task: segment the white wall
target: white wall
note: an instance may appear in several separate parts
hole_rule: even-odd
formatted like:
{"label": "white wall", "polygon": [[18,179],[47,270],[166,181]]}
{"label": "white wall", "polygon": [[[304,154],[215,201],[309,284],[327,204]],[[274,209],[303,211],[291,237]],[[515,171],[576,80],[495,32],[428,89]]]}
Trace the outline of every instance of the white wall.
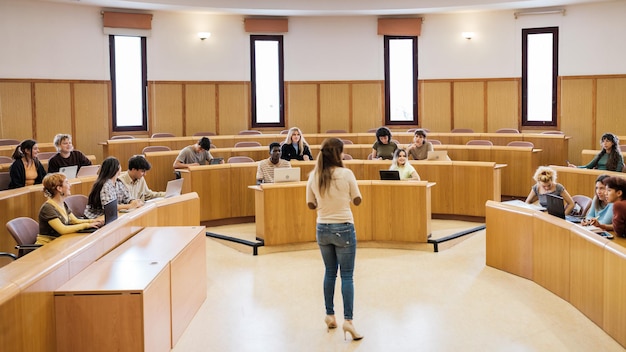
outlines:
{"label": "white wall", "polygon": [[[567,6],[567,15],[537,15],[514,18],[513,11],[473,12],[456,14],[426,15],[418,42],[420,79],[520,77],[521,28],[560,26],[560,75],[626,74],[626,48],[621,37],[626,33],[626,22],[621,18],[626,12],[626,1]],[[103,34],[100,8],[43,2],[0,0],[0,78],[109,79],[107,36]],[[154,12],[152,36],[148,38],[148,74],[150,80],[249,80],[249,35],[243,30],[243,17],[185,13]],[[289,32],[284,35],[285,53],[285,79],[290,81],[311,80],[383,80],[383,39],[376,34],[377,21],[373,16],[355,17],[293,17],[289,19]],[[197,31],[211,31],[213,36],[204,41],[198,40]],[[460,36],[462,31],[475,31],[476,37],[468,41]]]}

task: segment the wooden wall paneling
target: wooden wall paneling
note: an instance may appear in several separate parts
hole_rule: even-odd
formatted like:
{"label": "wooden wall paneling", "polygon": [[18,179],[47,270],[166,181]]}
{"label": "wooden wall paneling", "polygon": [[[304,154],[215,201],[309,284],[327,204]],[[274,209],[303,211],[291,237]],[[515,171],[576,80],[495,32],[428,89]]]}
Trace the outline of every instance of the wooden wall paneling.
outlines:
{"label": "wooden wall paneling", "polygon": [[381,94],[383,82],[373,82],[371,83],[356,83],[352,85],[352,132],[365,132],[370,129],[384,125],[383,98]]}
{"label": "wooden wall paneling", "polygon": [[197,132],[203,132],[208,131],[217,133],[217,123],[216,114],[217,110],[216,101],[216,85],[211,83],[199,84],[191,84],[189,83],[185,85],[185,111],[186,127],[185,136],[191,136]]}
{"label": "wooden wall paneling", "polygon": [[349,132],[350,106],[349,87],[349,83],[324,83],[320,85],[320,121],[321,133],[331,129],[342,129]]}
{"label": "wooden wall paneling", "polygon": [[580,164],[580,151],[584,149],[592,149],[598,145],[592,142],[595,140],[593,128],[593,79],[561,79],[561,114],[559,117],[560,129],[568,135],[577,136],[569,140],[569,148],[568,157],[570,161],[575,164]]}
{"label": "wooden wall paneling", "polygon": [[[626,81],[626,77],[618,78],[597,78],[597,111],[596,115],[597,123],[596,138],[598,141],[602,134],[606,132],[611,132],[620,135],[626,135],[626,124],[623,123],[626,116]],[[626,141],[620,143],[625,145]],[[591,149],[596,149],[596,145]]]}
{"label": "wooden wall paneling", "polygon": [[515,128],[519,129],[520,120],[519,115],[519,98],[518,91],[520,83],[519,79],[509,80],[487,81],[487,118],[488,128],[487,132],[494,132],[500,128]]}
{"label": "wooden wall paneling", "polygon": [[485,112],[484,99],[485,95],[484,82],[480,81],[460,81],[453,84],[453,103],[454,119],[453,128],[469,128],[474,130],[474,132],[484,132],[484,110]]}
{"label": "wooden wall paneling", "polygon": [[249,102],[249,84],[244,82],[234,82],[230,83],[222,83],[218,84],[218,118],[219,134],[229,135],[230,134],[236,135],[239,131],[249,129],[251,124]]}
{"label": "wooden wall paneling", "polygon": [[[32,122],[33,110],[32,112],[31,85],[29,82],[0,82],[0,138],[5,139],[11,139],[24,140],[33,136],[33,127]],[[20,120],[20,124],[15,122]]]}
{"label": "wooden wall paneling", "polygon": [[71,133],[72,127],[71,119],[72,117],[72,107],[70,87],[70,83],[58,82],[60,83],[53,83],[35,82],[35,108],[36,124],[35,128],[36,136],[34,136],[38,142],[52,142],[55,135],[59,133]]}
{"label": "wooden wall paneling", "polygon": [[177,136],[183,136],[183,85],[178,83],[163,83],[153,82],[151,91],[152,95],[151,100],[151,104],[152,108],[150,114],[150,119],[148,128],[151,133],[165,132],[172,133]]}
{"label": "wooden wall paneling", "polygon": [[306,138],[307,133],[310,134],[318,133],[318,85],[311,83],[288,83],[286,88],[288,93],[285,97],[289,100],[286,105],[287,109],[285,112],[286,128],[299,127]]}
{"label": "wooden wall paneling", "polygon": [[109,85],[105,82],[99,83],[78,83],[74,84],[74,108],[75,112],[74,119],[75,130],[72,132],[72,136],[74,147],[87,155],[96,155],[96,163],[101,164],[103,157],[103,148],[97,143],[108,140],[109,132]]}
{"label": "wooden wall paneling", "polygon": [[420,126],[428,129],[432,132],[447,132],[451,130],[451,118],[452,114],[451,95],[451,82],[432,82],[424,81],[422,90],[420,94],[422,102],[422,109],[423,113],[419,122]]}

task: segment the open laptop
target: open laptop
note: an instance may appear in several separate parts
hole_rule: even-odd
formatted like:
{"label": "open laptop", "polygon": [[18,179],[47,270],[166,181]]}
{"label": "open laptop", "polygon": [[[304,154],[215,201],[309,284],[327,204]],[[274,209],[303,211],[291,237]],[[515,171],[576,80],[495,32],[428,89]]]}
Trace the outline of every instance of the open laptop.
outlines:
{"label": "open laptop", "polygon": [[72,165],[74,166],[61,167],[59,170],[59,172],[64,174],[68,179],[72,179],[76,178],[78,170],[78,166],[76,165]]}
{"label": "open laptop", "polygon": [[274,168],[274,183],[289,182],[295,182],[300,181],[300,168]]}
{"label": "open laptop", "polygon": [[380,179],[383,180],[400,180],[400,175],[398,170],[379,170]]}
{"label": "open laptop", "polygon": [[76,177],[81,177],[92,176],[97,175],[100,165],[89,165],[87,166],[82,166],[78,171],[76,175]]}
{"label": "open laptop", "polygon": [[442,161],[450,161],[451,159],[447,156],[447,151],[443,150],[438,150],[434,151],[428,151],[427,158],[427,160]]}
{"label": "open laptop", "polygon": [[582,219],[580,218],[568,215],[565,215],[565,209],[563,197],[552,194],[546,194],[547,204],[547,212],[551,215],[564,219],[573,223],[580,223]]}
{"label": "open laptop", "polygon": [[176,179],[168,181],[164,197],[153,198],[145,202],[149,202],[181,195],[184,179],[182,178],[180,179]]}
{"label": "open laptop", "polygon": [[[117,219],[118,215],[117,203],[117,199],[110,202],[104,206],[104,213],[105,221],[103,226],[108,224]],[[97,231],[99,228],[90,227],[90,228],[83,229],[78,231],[80,233],[91,233]]]}

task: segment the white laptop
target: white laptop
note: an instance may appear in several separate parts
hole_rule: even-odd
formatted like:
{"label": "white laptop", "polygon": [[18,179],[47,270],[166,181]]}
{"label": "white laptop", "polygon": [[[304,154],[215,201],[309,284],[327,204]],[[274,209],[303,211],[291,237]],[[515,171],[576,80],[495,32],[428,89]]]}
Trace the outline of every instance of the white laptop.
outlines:
{"label": "white laptop", "polygon": [[82,166],[78,171],[76,175],[76,177],[81,177],[92,176],[97,175],[100,165],[90,165],[88,166]]}
{"label": "white laptop", "polygon": [[287,182],[295,182],[300,181],[300,168],[274,168],[274,183]]}
{"label": "white laptop", "polygon": [[64,174],[68,179],[72,179],[76,178],[78,170],[78,166],[76,165],[72,166],[62,167],[59,169],[59,172]]}
{"label": "white laptop", "polygon": [[427,158],[427,160],[442,161],[450,161],[451,159],[447,156],[447,151],[443,150],[437,150],[433,151],[428,151]]}
{"label": "white laptop", "polygon": [[166,188],[165,195],[164,197],[160,197],[151,199],[145,202],[150,202],[155,200],[159,200],[172,197],[181,195],[184,178],[179,178],[181,179],[177,179],[168,181]]}

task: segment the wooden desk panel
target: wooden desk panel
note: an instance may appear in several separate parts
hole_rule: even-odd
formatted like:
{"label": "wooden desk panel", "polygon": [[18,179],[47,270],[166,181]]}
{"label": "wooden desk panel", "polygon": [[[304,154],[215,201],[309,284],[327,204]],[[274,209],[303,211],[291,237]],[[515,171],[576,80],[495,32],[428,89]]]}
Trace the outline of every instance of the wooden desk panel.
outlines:
{"label": "wooden desk panel", "polygon": [[[494,163],[484,162],[453,162],[452,173],[452,189],[446,196],[453,200],[453,205],[451,214],[461,214],[480,217],[485,216],[485,210],[484,203],[488,200],[500,201],[500,180],[500,169],[496,167]],[[444,184],[443,181],[439,185]]]}
{"label": "wooden desk panel", "polygon": [[604,330],[624,347],[626,347],[626,304],[624,304],[624,292],[626,292],[626,249],[618,244],[612,243],[608,243],[605,248],[604,255],[604,280],[603,293],[604,291],[603,312],[604,320],[601,326]]}
{"label": "wooden desk panel", "polygon": [[147,152],[145,155],[146,160],[151,164],[151,170],[147,171],[144,177],[148,186],[154,191],[165,191],[167,184],[169,180],[175,179],[173,164],[180,151],[181,150],[171,150],[173,151]]}
{"label": "wooden desk panel", "polygon": [[545,213],[535,213],[535,217],[533,223],[533,281],[534,281],[569,302],[570,279],[569,281],[570,259],[570,228],[572,224]]}
{"label": "wooden desk panel", "polygon": [[[51,143],[37,143],[40,152],[57,152],[56,148],[53,143],[49,142]],[[11,157],[15,151],[17,145],[13,146],[8,146],[4,145],[6,146],[0,146],[0,156],[4,156]]]}
{"label": "wooden desk panel", "polygon": [[[255,215],[254,202],[254,194],[248,190],[247,186],[256,184],[256,178],[257,164],[251,165],[249,163],[238,163],[230,165],[230,192],[229,196],[231,200],[235,200],[235,206],[230,206],[231,210],[230,217],[247,217]],[[229,206],[225,202],[223,206]]]}
{"label": "wooden desk panel", "polygon": [[585,169],[572,168],[563,166],[557,166],[551,165],[552,168],[557,171],[557,182],[563,184],[572,197],[574,195],[581,194],[593,198],[595,191],[595,180],[599,175],[606,174],[611,176],[626,177],[626,174],[622,173],[601,170]]}
{"label": "wooden desk panel", "polygon": [[[602,151],[600,150],[591,150],[585,149],[581,151],[581,158],[580,165],[585,165],[592,161],[595,157],[597,155]],[[622,153],[623,158],[625,154],[626,153]]]}
{"label": "wooden desk panel", "polygon": [[[189,173],[181,173],[187,184],[188,177],[191,189],[199,195],[201,204],[200,209],[200,217],[201,221],[213,220],[230,218],[232,213],[231,208],[240,207],[244,205],[243,200],[239,199],[234,199],[231,195],[232,188],[231,171],[230,164],[222,164],[220,165],[211,165],[195,166],[189,167]],[[256,168],[256,164],[246,163],[251,167]]]}

